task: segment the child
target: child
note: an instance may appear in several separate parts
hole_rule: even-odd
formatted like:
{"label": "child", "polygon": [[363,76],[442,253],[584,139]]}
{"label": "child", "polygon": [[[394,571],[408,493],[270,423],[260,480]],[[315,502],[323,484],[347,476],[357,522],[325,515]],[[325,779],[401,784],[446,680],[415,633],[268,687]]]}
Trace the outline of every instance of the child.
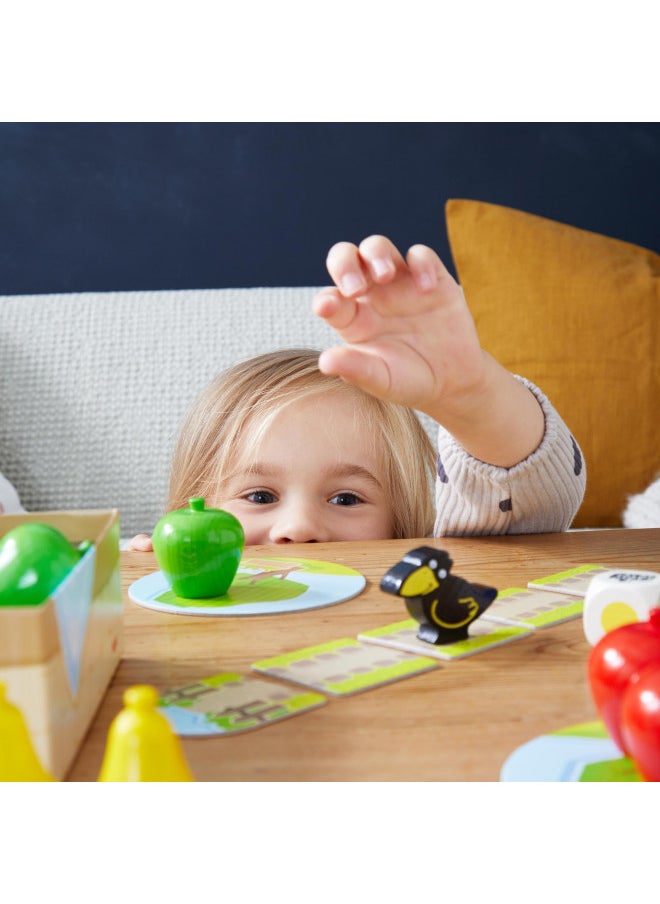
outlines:
{"label": "child", "polygon": [[[218,378],[194,404],[182,428],[173,461],[168,509],[184,507],[190,496],[204,496],[208,504],[234,513],[245,527],[246,544],[424,537],[430,535],[468,535],[560,531],[568,528],[585,492],[585,468],[577,443],[542,392],[526,380],[513,376],[482,349],[462,291],[430,247],[412,246],[405,260],[387,238],[373,235],[358,246],[340,242],[330,250],[326,264],[335,285],[319,292],[313,302],[314,312],[336,330],[345,344],[319,353],[279,353],[245,362]],[[439,423],[438,460],[412,409],[425,413]],[[151,549],[150,538],[142,534],[132,540],[133,549]],[[429,472],[435,471],[435,521],[433,526]]]}

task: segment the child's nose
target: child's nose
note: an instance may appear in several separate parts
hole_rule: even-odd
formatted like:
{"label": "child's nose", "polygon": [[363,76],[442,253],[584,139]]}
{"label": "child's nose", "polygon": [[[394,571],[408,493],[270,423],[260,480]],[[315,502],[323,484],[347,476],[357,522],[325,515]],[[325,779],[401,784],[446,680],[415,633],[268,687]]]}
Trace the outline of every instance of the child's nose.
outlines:
{"label": "child's nose", "polygon": [[297,503],[283,506],[279,509],[271,527],[270,542],[275,543],[285,543],[324,542],[330,539],[329,533],[324,525],[321,512],[312,504],[304,503]]}

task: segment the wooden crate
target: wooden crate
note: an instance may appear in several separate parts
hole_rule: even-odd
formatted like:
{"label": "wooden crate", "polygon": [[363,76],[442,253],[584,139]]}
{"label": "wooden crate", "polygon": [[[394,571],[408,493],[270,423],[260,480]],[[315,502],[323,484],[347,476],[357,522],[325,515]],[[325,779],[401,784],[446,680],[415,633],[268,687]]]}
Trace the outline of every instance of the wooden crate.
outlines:
{"label": "wooden crate", "polygon": [[93,549],[87,552],[62,584],[45,603],[35,607],[0,606],[0,681],[6,685],[7,698],[22,711],[35,749],[43,765],[57,780],[65,777],[122,656],[123,650],[123,610],[119,563],[119,516],[116,510],[65,511],[0,516],[0,538],[16,525],[27,522],[40,522],[57,528],[72,542],[93,541]]}

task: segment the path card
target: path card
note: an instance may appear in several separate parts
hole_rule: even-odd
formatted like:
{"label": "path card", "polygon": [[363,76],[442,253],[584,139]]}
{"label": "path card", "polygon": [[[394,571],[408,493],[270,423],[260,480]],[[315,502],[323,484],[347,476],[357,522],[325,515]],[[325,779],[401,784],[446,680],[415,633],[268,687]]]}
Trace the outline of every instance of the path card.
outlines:
{"label": "path card", "polygon": [[584,604],[583,600],[567,593],[551,592],[534,588],[523,588],[513,587],[501,591],[482,618],[489,620],[531,628],[542,629],[582,615]]}
{"label": "path card", "polygon": [[417,638],[419,623],[413,619],[409,619],[360,633],[357,639],[367,643],[444,660],[458,659],[528,636],[533,631],[520,626],[500,624],[480,618],[473,622],[469,628],[469,637],[465,640],[443,645],[435,645]]}
{"label": "path card", "polygon": [[552,592],[562,593],[584,598],[591,579],[598,574],[612,569],[610,567],[594,564],[585,564],[571,569],[535,579],[527,583],[529,588],[536,588]]}
{"label": "path card", "polygon": [[231,673],[223,673],[166,691],[161,696],[159,709],[167,718],[175,732],[182,736],[196,737],[226,735],[262,727],[319,706],[326,702],[326,698],[318,693],[306,692],[302,693],[287,686],[260,678]]}
{"label": "path card", "polygon": [[429,656],[412,655],[398,650],[384,650],[351,638],[344,638],[335,641],[306,648],[256,662],[251,666],[257,671],[334,695],[349,695],[403,679],[439,666],[438,662]]}

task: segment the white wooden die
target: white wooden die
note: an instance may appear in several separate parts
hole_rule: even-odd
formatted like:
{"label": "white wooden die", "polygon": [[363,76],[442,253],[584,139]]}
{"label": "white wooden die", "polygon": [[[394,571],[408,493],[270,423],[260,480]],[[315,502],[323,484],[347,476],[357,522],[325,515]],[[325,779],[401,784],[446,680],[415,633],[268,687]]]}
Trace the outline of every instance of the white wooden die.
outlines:
{"label": "white wooden die", "polygon": [[608,632],[622,625],[647,620],[651,608],[660,607],[660,574],[655,572],[629,569],[615,569],[596,575],[590,582],[584,599],[583,620],[584,632],[589,643],[594,645]]}

